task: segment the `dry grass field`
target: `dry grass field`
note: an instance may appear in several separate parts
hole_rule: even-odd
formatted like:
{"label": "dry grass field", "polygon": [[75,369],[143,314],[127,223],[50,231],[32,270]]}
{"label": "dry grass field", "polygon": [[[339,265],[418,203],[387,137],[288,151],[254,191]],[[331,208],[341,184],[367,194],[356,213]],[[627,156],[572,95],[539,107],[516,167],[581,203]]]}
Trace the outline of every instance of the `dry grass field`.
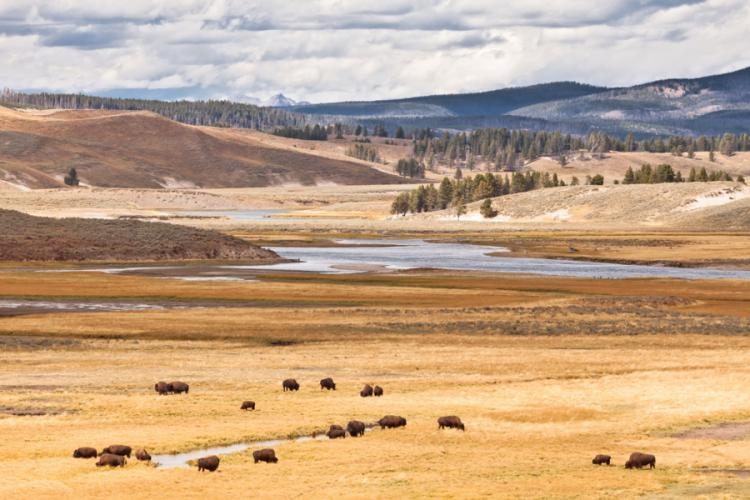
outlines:
{"label": "dry grass field", "polygon": [[[260,274],[255,282],[219,284],[91,273],[44,273],[4,268],[0,298],[95,300],[102,298],[150,302],[212,300],[217,307],[142,312],[41,314],[0,318],[0,459],[3,465],[0,498],[93,498],[105,496],[175,498],[239,497],[452,498],[552,497],[557,498],[677,498],[686,496],[740,498],[750,492],[749,403],[750,363],[750,284],[730,281],[600,280],[414,272],[401,274],[328,276],[293,274]],[[386,414],[403,415],[409,423],[402,429],[368,431],[364,437],[276,445],[279,464],[253,464],[251,450],[223,457],[217,473],[199,473],[195,468],[163,470],[132,460],[122,469],[105,470],[70,456],[76,447],[122,443],[160,453],[187,451],[208,446],[305,435],[354,418],[371,423]],[[622,465],[632,451],[652,452],[657,458],[656,470],[625,470]],[[188,395],[159,396],[152,390],[155,380],[184,380],[192,385]],[[437,417],[450,414],[461,415],[467,431],[437,430]],[[384,386],[383,398],[360,398],[357,392],[366,381]],[[281,392],[281,380],[294,376],[302,385],[298,393]],[[615,465],[598,467],[590,463],[596,453],[612,454]],[[337,391],[321,391],[317,382],[328,375],[336,379]],[[255,412],[240,411],[241,401],[256,400]],[[222,302],[243,302],[243,307],[221,308]]]}

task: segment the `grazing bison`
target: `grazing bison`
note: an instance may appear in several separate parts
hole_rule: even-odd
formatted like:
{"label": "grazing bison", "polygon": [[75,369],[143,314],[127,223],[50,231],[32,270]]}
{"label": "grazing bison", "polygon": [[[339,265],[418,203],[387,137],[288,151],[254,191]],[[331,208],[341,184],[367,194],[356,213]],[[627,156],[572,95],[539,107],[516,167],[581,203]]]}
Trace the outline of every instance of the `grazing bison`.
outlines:
{"label": "grazing bison", "polygon": [[189,391],[189,385],[183,382],[177,381],[176,381],[169,384],[172,388],[172,392],[176,394],[185,393],[187,394]]}
{"label": "grazing bison", "polygon": [[465,427],[460,418],[456,416],[446,416],[438,418],[439,429],[448,428],[455,428],[464,431]]}
{"label": "grazing bison", "polygon": [[348,423],[347,428],[348,432],[352,437],[363,436],[365,431],[365,426],[364,422],[353,420]]}
{"label": "grazing bison", "polygon": [[100,455],[111,454],[115,455],[126,456],[130,459],[132,449],[128,446],[124,445],[110,445],[102,450]]}
{"label": "grazing bison", "polygon": [[173,390],[172,384],[167,383],[162,381],[160,381],[155,384],[155,391],[160,395],[167,395],[174,391]]}
{"label": "grazing bison", "polygon": [[220,460],[218,456],[213,455],[197,459],[197,466],[199,471],[208,470],[206,471],[214,472],[218,468]]}
{"label": "grazing bison", "polygon": [[373,395],[373,387],[368,384],[366,384],[360,392],[360,396],[363,397],[369,397]]}
{"label": "grazing bison", "polygon": [[118,455],[114,454],[106,453],[100,456],[98,461],[96,464],[97,467],[103,466],[118,467],[124,467],[127,459],[123,456]]}
{"label": "grazing bison", "polygon": [[284,391],[298,391],[299,389],[299,385],[295,379],[287,379],[283,381],[282,386]]}
{"label": "grazing bison", "polygon": [[597,454],[592,461],[592,464],[599,465],[605,464],[607,465],[611,465],[611,458],[609,455]]}
{"label": "grazing bison", "polygon": [[336,390],[336,385],[333,380],[332,378],[328,377],[320,380],[320,385],[322,391],[322,389],[331,390]]}
{"label": "grazing bison", "polygon": [[627,469],[637,468],[639,469],[649,465],[649,468],[655,468],[655,456],[651,454],[646,454],[637,452],[633,452],[630,456],[629,460],[624,464]]}
{"label": "grazing bison", "polygon": [[376,385],[373,390],[373,395],[377,397],[379,397],[383,395],[383,391],[382,387]]}
{"label": "grazing bison", "polygon": [[406,426],[406,419],[402,417],[393,415],[386,415],[377,422],[381,428],[395,428],[399,427]]}
{"label": "grazing bison", "polygon": [[275,455],[275,450],[268,448],[265,449],[257,450],[253,452],[254,463],[257,463],[261,461],[268,463],[277,463],[278,459]]}
{"label": "grazing bison", "polygon": [[346,431],[341,428],[338,426],[336,426],[340,428],[332,428],[327,432],[327,436],[331,439],[344,438],[346,437]]}
{"label": "grazing bison", "polygon": [[343,430],[343,427],[339,425],[335,424],[331,424],[329,428],[329,431],[334,430]]}
{"label": "grazing bison", "polygon": [[73,458],[96,458],[98,454],[96,448],[86,447],[81,447],[73,451]]}
{"label": "grazing bison", "polygon": [[151,455],[144,449],[138,449],[135,453],[137,460],[142,461],[150,461],[151,459]]}
{"label": "grazing bison", "polygon": [[241,409],[244,410],[254,410],[255,408],[255,402],[253,401],[244,401],[241,406]]}

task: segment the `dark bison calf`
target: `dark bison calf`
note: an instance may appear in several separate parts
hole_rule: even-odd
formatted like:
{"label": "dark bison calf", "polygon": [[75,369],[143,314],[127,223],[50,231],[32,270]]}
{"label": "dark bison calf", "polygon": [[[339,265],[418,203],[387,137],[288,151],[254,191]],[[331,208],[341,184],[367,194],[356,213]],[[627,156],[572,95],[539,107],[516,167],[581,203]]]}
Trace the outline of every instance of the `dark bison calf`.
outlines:
{"label": "dark bison calf", "polygon": [[352,420],[347,424],[347,429],[349,433],[352,437],[363,436],[365,431],[365,423],[357,420]]}
{"label": "dark bison calf", "polygon": [[460,418],[456,416],[446,416],[438,418],[439,429],[448,428],[455,428],[460,430],[465,431],[465,427]]}
{"label": "dark bison calf", "polygon": [[331,439],[344,438],[346,437],[346,431],[341,428],[338,426],[336,426],[340,428],[332,428],[327,432],[327,436]]}
{"label": "dark bison calf", "polygon": [[127,459],[123,456],[107,453],[100,455],[98,462],[96,464],[97,467],[103,466],[118,467],[124,467]]}
{"label": "dark bison calf", "polygon": [[137,460],[142,461],[150,461],[151,459],[151,455],[144,449],[138,449],[135,453]]}
{"label": "dark bison calf", "polygon": [[115,455],[126,456],[130,459],[132,449],[128,446],[124,445],[110,445],[102,450],[100,455],[111,454]]}
{"label": "dark bison calf", "polygon": [[169,384],[172,388],[172,392],[176,394],[185,393],[187,394],[189,391],[189,385],[183,382],[177,381],[176,381]]}
{"label": "dark bison calf", "polygon": [[198,458],[197,463],[198,471],[206,470],[212,472],[216,471],[219,465],[220,460],[218,456],[213,455],[208,457]]}
{"label": "dark bison calf", "polygon": [[649,468],[655,468],[655,456],[653,455],[636,452],[631,454],[629,460],[624,464],[627,469],[637,468],[639,469],[649,465]]}
{"label": "dark bison calf", "polygon": [[160,395],[167,395],[174,391],[171,384],[161,381],[160,381],[155,384],[155,391]]}
{"label": "dark bison calf", "polygon": [[241,406],[241,409],[244,410],[254,410],[255,408],[255,402],[253,401],[244,401]]}
{"label": "dark bison calf", "polygon": [[278,459],[275,455],[275,450],[268,448],[266,449],[257,450],[253,452],[254,463],[257,463],[261,461],[268,463],[277,463]]}
{"label": "dark bison calf", "polygon": [[377,422],[381,428],[395,428],[399,427],[406,426],[406,419],[402,417],[393,415],[386,415]]}
{"label": "dark bison calf", "polygon": [[295,379],[287,379],[282,382],[282,386],[284,391],[298,391],[299,389],[299,385]]}
{"label": "dark bison calf", "polygon": [[363,397],[369,397],[373,395],[373,387],[368,384],[366,384],[360,392],[360,396]]}
{"label": "dark bison calf", "polygon": [[592,461],[592,464],[597,465],[603,465],[601,464],[611,465],[611,458],[609,455],[597,454]]}
{"label": "dark bison calf", "polygon": [[96,448],[86,447],[81,447],[73,451],[73,458],[96,458],[98,454]]}
{"label": "dark bison calf", "polygon": [[373,395],[377,397],[379,397],[383,395],[383,391],[382,387],[376,385],[373,390]]}
{"label": "dark bison calf", "polygon": [[330,390],[334,390],[336,389],[336,385],[333,380],[332,378],[328,377],[320,380],[320,384],[321,390],[323,389]]}

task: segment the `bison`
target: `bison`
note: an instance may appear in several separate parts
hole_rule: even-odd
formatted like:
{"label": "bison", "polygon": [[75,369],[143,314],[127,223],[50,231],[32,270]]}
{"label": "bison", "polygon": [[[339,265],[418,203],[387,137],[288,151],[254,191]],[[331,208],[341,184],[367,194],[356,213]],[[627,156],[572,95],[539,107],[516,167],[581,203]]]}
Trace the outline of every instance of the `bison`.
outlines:
{"label": "bison", "polygon": [[219,465],[220,459],[214,455],[213,455],[197,459],[197,463],[198,471],[206,470],[210,472],[216,471]]}
{"label": "bison", "polygon": [[241,406],[241,409],[244,410],[254,410],[255,408],[255,402],[253,401],[244,401]]}
{"label": "bison", "polygon": [[96,449],[91,447],[81,447],[73,451],[73,458],[96,458],[98,454]]}
{"label": "bison", "polygon": [[322,389],[331,390],[336,390],[336,385],[332,378],[328,377],[320,380],[320,385],[322,391]]}
{"label": "bison", "polygon": [[348,432],[352,437],[363,436],[365,431],[365,426],[364,422],[353,420],[348,423],[347,428]]}
{"label": "bison", "polygon": [[275,454],[275,450],[268,448],[265,449],[257,450],[253,452],[254,463],[257,463],[261,461],[268,463],[277,463],[278,459]]}
{"label": "bison", "polygon": [[446,416],[438,418],[439,429],[448,428],[455,428],[460,430],[465,431],[465,427],[460,418],[456,416]]}
{"label": "bison", "polygon": [[128,446],[124,445],[110,445],[102,450],[100,455],[111,454],[115,455],[126,456],[130,459],[132,449]]}
{"label": "bison", "polygon": [[160,395],[167,395],[173,392],[173,389],[172,384],[167,383],[162,381],[160,381],[156,383],[154,387],[156,392]]}
{"label": "bison", "polygon": [[149,461],[151,460],[151,456],[146,450],[142,448],[143,449],[138,449],[135,453],[137,460],[142,461]]}
{"label": "bison", "polygon": [[379,426],[380,424],[381,429],[386,428],[395,428],[405,426],[407,422],[405,418],[399,416],[391,415],[386,415],[378,421]]}
{"label": "bison", "polygon": [[373,390],[373,395],[377,397],[379,397],[383,395],[383,391],[382,387],[376,385]]}
{"label": "bison", "polygon": [[330,439],[345,438],[346,436],[346,431],[341,428],[340,426],[335,426],[339,428],[331,428],[326,434],[329,438]]}
{"label": "bison", "polygon": [[608,455],[601,454],[597,454],[592,461],[592,464],[597,465],[603,465],[601,464],[611,465],[611,457]]}
{"label": "bison", "polygon": [[185,393],[187,394],[189,391],[189,385],[183,382],[177,381],[176,381],[169,384],[172,388],[172,392],[176,394]]}
{"label": "bison", "polygon": [[633,452],[630,456],[629,460],[624,464],[627,469],[637,468],[639,469],[648,466],[652,469],[655,468],[655,456],[651,454],[646,454],[637,452]]}
{"label": "bison", "polygon": [[98,461],[96,464],[97,467],[103,466],[118,467],[124,467],[127,459],[123,456],[109,453],[105,453],[100,456]]}
{"label": "bison", "polygon": [[360,392],[360,396],[363,397],[369,397],[373,395],[373,387],[368,384],[366,384]]}
{"label": "bison", "polygon": [[299,385],[295,379],[287,379],[282,382],[282,386],[284,391],[298,391],[299,389]]}

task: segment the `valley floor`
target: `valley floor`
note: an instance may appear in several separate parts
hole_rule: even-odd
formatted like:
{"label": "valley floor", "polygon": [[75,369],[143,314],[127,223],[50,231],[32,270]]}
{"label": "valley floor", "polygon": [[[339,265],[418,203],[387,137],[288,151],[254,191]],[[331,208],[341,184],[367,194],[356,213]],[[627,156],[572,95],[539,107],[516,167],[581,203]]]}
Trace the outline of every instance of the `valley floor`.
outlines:
{"label": "valley floor", "polygon": [[[315,495],[325,497],[550,497],[561,498],[719,496],[742,496],[749,486],[750,460],[746,388],[750,382],[750,283],[733,281],[597,280],[425,272],[379,275],[258,274],[256,281],[221,284],[95,273],[46,273],[4,269],[0,298],[75,300],[183,301],[185,308],[134,312],[32,314],[0,318],[0,423],[1,497],[92,498],[113,494],[182,498],[245,496],[250,492],[284,498]],[[118,443],[147,448],[151,454],[193,450],[213,445],[304,435],[355,419],[372,422],[387,414],[403,415],[408,421],[406,428],[369,431],[364,437],[277,445],[278,464],[253,464],[251,451],[223,456],[217,473],[199,473],[195,468],[163,470],[132,460],[122,469],[106,470],[70,456],[77,446],[102,447]],[[656,454],[656,470],[625,470],[622,464],[633,450]],[[188,395],[158,396],[152,389],[157,380],[183,379],[191,385]],[[437,417],[459,414],[467,431],[437,430]],[[380,384],[386,392],[382,398],[361,398],[358,392],[365,383]],[[281,380],[293,376],[302,384],[299,393],[281,392]],[[590,461],[598,452],[613,455],[613,466],[593,466]],[[330,375],[337,383],[337,391],[321,391],[317,381]],[[248,398],[256,401],[256,411],[240,411],[240,403]],[[222,302],[244,301],[245,307],[222,308]]]}

